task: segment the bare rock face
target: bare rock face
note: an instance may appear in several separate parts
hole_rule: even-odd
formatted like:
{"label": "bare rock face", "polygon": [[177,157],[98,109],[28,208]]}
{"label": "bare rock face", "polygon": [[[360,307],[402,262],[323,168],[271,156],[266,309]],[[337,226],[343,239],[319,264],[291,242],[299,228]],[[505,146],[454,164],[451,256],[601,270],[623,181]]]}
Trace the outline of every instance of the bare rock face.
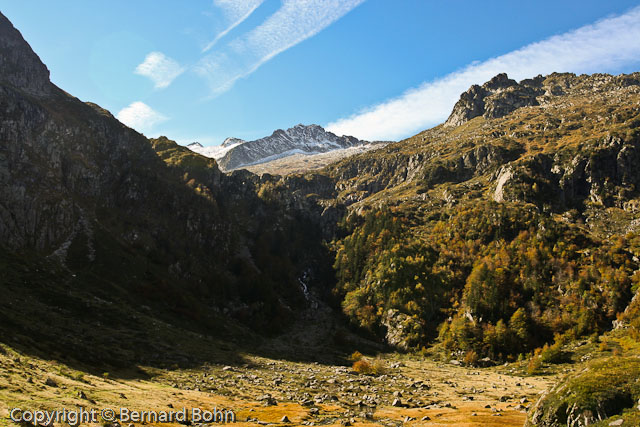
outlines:
{"label": "bare rock face", "polygon": [[537,98],[545,93],[542,87],[543,78],[539,76],[533,79],[528,79],[518,83],[508,77],[504,72],[497,75],[481,86],[475,85],[462,94],[445,124],[446,128],[458,126],[476,117],[481,116],[488,118],[497,118],[502,117],[521,107],[539,105]]}
{"label": "bare rock face", "polygon": [[421,334],[422,326],[418,320],[410,316],[395,309],[389,309],[385,314],[382,321],[387,330],[385,338],[386,342],[391,346],[402,351],[406,351],[416,344],[416,339]]}
{"label": "bare rock face", "polygon": [[460,125],[475,117],[480,116],[485,112],[485,104],[484,100],[488,93],[486,89],[478,85],[474,85],[461,95],[452,112],[445,124],[445,126],[455,127]]}
{"label": "bare rock face", "polygon": [[609,136],[589,147],[589,156],[579,153],[571,158],[563,159],[559,156],[552,157],[540,154],[511,162],[503,166],[496,175],[493,199],[498,202],[511,201],[529,202],[541,206],[546,205],[557,211],[578,207],[586,201],[598,203],[608,207],[616,207],[624,209],[626,201],[635,194],[640,187],[640,174],[636,166],[640,160],[640,142],[636,140],[624,141],[617,137]]}
{"label": "bare rock face", "polygon": [[0,13],[0,82],[11,86],[28,94],[38,96],[45,96],[51,93],[51,84],[49,78],[49,71],[39,58],[33,51],[17,29],[15,29],[11,23],[5,16]]}
{"label": "bare rock face", "polygon": [[[3,247],[12,250],[32,249],[47,254],[64,254],[70,243],[81,236],[92,245],[92,232],[104,218],[133,217],[134,211],[147,209],[154,219],[164,217],[166,211],[173,210],[175,222],[181,204],[194,197],[183,191],[179,195],[161,190],[170,179],[163,163],[154,152],[146,138],[117,121],[111,114],[94,104],[81,102],[50,83],[48,70],[21,35],[5,17],[0,15],[0,134],[0,239]],[[116,233],[118,239],[128,240],[154,237],[167,231],[147,226],[140,222]],[[175,208],[160,208],[164,204]]]}
{"label": "bare rock face", "polygon": [[513,170],[509,167],[503,167],[500,171],[498,175],[497,183],[493,198],[497,202],[504,202],[504,187],[507,182],[513,177]]}

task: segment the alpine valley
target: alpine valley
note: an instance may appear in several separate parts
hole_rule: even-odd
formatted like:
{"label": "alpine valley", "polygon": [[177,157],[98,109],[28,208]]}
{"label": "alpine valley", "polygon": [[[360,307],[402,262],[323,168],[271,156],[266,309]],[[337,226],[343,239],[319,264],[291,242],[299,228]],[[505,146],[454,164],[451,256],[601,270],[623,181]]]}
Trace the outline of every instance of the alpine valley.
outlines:
{"label": "alpine valley", "polygon": [[[315,125],[299,125],[252,142],[231,138],[215,151],[195,144],[185,148],[167,137],[149,139],[119,122],[110,112],[93,103],[83,102],[50,83],[49,71],[7,18],[0,18],[0,426],[15,425],[8,416],[12,408],[39,410],[125,408],[142,411],[217,407],[233,411],[238,425],[355,425],[571,426],[640,425],[640,188],[640,73],[621,75],[549,74],[516,82],[503,73],[463,93],[446,122],[402,141],[373,143],[335,135]],[[257,175],[245,169],[279,161]],[[94,424],[118,426],[128,421],[101,419]],[[304,159],[325,155],[308,168]]]}

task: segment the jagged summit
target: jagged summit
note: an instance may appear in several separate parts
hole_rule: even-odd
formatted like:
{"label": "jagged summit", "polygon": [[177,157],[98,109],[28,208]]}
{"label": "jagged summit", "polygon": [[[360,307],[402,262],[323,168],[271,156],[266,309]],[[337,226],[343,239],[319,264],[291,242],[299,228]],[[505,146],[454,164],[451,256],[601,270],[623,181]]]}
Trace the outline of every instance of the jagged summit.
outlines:
{"label": "jagged summit", "polygon": [[259,164],[296,154],[316,154],[369,144],[351,136],[338,136],[315,124],[308,125],[298,124],[293,127],[285,130],[277,129],[270,136],[252,141],[246,141],[236,138],[227,138],[220,147],[199,147],[190,145],[189,148],[199,153],[216,159],[221,167],[226,170],[238,169],[244,166]]}
{"label": "jagged summit", "polygon": [[52,86],[49,79],[49,71],[20,33],[2,13],[0,13],[0,82],[6,84],[31,95],[40,96],[45,96],[51,93]]}
{"label": "jagged summit", "polygon": [[201,144],[198,142],[194,142],[192,143],[187,145],[188,148],[203,148],[202,144]]}
{"label": "jagged summit", "polygon": [[533,79],[524,80],[519,83],[508,77],[506,73],[501,73],[482,85],[472,85],[467,91],[463,93],[446,122],[445,127],[458,126],[476,117],[481,116],[488,118],[495,118],[502,117],[520,107],[539,105],[537,98],[545,93],[542,87],[544,77],[538,76]]}
{"label": "jagged summit", "polygon": [[226,153],[218,161],[222,168],[229,170],[249,165],[257,164],[295,154],[316,154],[368,143],[351,136],[338,136],[315,124],[309,125],[299,124],[286,130],[280,129],[273,132],[271,136],[243,143]]}
{"label": "jagged summit", "polygon": [[445,128],[458,126],[478,116],[482,116],[488,119],[504,117],[519,108],[545,105],[562,96],[585,95],[617,90],[632,85],[637,85],[639,81],[637,73],[615,76],[604,74],[583,75],[577,76],[572,73],[553,73],[547,76],[539,75],[533,78],[525,79],[519,82],[509,78],[506,73],[500,73],[482,85],[472,85],[466,92],[462,93],[451,114],[444,124]]}

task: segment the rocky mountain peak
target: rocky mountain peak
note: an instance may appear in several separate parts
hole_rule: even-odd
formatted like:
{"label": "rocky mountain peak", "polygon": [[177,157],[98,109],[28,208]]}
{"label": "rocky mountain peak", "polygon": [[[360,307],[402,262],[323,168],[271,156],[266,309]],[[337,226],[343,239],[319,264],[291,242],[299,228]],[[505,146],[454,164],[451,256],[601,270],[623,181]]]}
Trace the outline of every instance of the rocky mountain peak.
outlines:
{"label": "rocky mountain peak", "polygon": [[[316,154],[367,144],[366,142],[350,136],[338,136],[315,124],[308,125],[298,124],[293,127],[285,130],[279,129],[273,132],[270,136],[256,140],[247,142],[233,138],[241,143],[224,152],[220,151],[221,155],[217,158],[220,166],[227,171],[245,166],[257,164],[296,154]],[[223,145],[228,141],[233,139],[229,137]]]}
{"label": "rocky mountain peak", "polygon": [[445,127],[451,127],[458,126],[476,117],[495,118],[503,117],[516,109],[521,107],[539,105],[537,97],[543,95],[542,84],[543,78],[539,76],[533,79],[524,80],[519,83],[508,77],[506,73],[500,73],[481,86],[475,85],[461,95],[451,114],[445,123]]}
{"label": "rocky mountain peak", "polygon": [[483,88],[492,91],[496,91],[500,89],[504,89],[509,87],[516,86],[518,83],[514,80],[509,78],[506,73],[500,73],[484,84],[483,83]]}
{"label": "rocky mountain peak", "polygon": [[303,124],[298,124],[293,127],[293,128],[289,129],[289,131],[294,130],[301,131],[299,130],[306,131],[320,131],[324,132],[326,130],[320,126],[316,124],[305,125]]}
{"label": "rocky mountain peak", "polygon": [[201,144],[198,142],[194,142],[187,145],[187,147],[191,149],[196,148],[203,148],[202,144]]}
{"label": "rocky mountain peak", "polygon": [[49,71],[22,36],[21,34],[4,15],[0,13],[0,83],[8,85],[31,95],[40,96],[47,96],[51,91],[52,86],[49,79]]}

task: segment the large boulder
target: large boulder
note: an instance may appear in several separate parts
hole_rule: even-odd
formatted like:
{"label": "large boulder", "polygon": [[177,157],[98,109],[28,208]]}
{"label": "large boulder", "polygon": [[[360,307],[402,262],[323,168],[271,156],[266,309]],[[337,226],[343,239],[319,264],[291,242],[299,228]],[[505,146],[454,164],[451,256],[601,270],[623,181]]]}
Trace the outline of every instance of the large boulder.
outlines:
{"label": "large boulder", "polygon": [[385,341],[391,346],[399,350],[406,351],[415,346],[422,333],[423,326],[419,320],[413,317],[401,312],[396,309],[389,309],[382,318],[382,323],[386,328]]}

